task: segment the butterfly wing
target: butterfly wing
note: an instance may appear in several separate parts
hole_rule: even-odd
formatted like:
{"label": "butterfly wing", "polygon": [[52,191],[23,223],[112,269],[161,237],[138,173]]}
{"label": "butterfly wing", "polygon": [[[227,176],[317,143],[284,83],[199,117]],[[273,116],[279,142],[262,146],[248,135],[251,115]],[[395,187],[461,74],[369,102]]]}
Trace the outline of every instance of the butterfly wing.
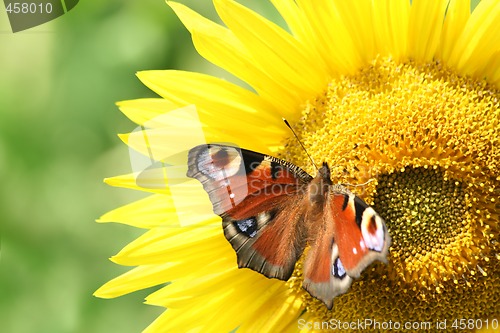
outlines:
{"label": "butterfly wing", "polygon": [[339,257],[338,251],[338,247],[333,238],[332,232],[323,235],[310,249],[307,255],[304,265],[304,276],[303,287],[314,297],[322,301],[326,305],[329,310],[333,308],[333,299],[338,295],[345,293],[349,288],[352,282],[352,278],[347,273]]}
{"label": "butterfly wing", "polygon": [[292,164],[278,159],[251,151],[225,145],[209,144],[195,147],[189,151],[187,176],[199,180],[208,194],[213,206],[214,212],[222,217],[224,234],[237,254],[239,267],[248,267],[269,277],[287,280],[293,272],[294,265],[304,249],[305,241],[301,227],[306,210],[305,199],[303,192],[312,178],[304,171]]}
{"label": "butterfly wing", "polygon": [[339,257],[348,275],[355,278],[359,277],[360,273],[369,265],[376,260],[387,262],[387,255],[390,244],[390,237],[384,221],[374,210],[361,199],[340,185],[332,186],[331,192],[330,209],[333,221],[335,240],[338,246]]}
{"label": "butterfly wing", "polygon": [[330,310],[333,305],[333,298],[346,292],[349,288],[353,279],[359,277],[361,271],[374,261],[378,260],[386,262],[387,251],[390,244],[390,238],[383,220],[374,210],[358,197],[353,194],[344,187],[339,185],[332,185],[329,191],[323,216],[322,228],[317,228],[318,233],[312,242],[304,264],[304,281],[303,286],[311,295],[324,302]]}

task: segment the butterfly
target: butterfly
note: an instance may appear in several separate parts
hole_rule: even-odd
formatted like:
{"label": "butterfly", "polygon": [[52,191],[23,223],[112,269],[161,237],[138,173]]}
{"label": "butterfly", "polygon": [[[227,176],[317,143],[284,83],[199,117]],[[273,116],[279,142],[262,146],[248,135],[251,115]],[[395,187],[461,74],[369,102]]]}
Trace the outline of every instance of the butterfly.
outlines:
{"label": "butterfly", "polygon": [[239,268],[249,268],[268,277],[287,281],[291,277],[296,263],[308,247],[303,264],[303,287],[309,294],[323,302],[329,310],[333,307],[333,298],[348,291],[354,277],[358,278],[363,270],[375,260],[385,262],[390,244],[390,237],[384,221],[372,208],[342,185],[333,184],[327,163],[323,163],[314,178],[294,164],[274,157],[227,145],[217,144],[203,144],[189,150],[187,176],[200,181],[212,204],[214,213],[221,216],[224,234],[236,253]]}

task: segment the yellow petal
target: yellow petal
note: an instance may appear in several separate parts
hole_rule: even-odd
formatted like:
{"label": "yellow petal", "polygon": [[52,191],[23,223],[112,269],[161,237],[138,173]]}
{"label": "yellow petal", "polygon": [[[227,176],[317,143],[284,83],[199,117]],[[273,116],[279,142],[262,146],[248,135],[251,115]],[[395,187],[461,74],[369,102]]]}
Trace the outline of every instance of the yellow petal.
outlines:
{"label": "yellow petal", "polygon": [[[172,177],[166,178],[170,173],[153,172],[155,169],[136,174],[132,174],[104,179],[108,185],[141,190],[149,192],[162,194],[164,199],[162,208],[162,202],[155,200],[159,205],[148,208],[153,210],[155,215],[162,214],[163,218],[158,224],[167,226],[178,225],[182,227],[199,224],[200,222],[218,220],[217,216],[212,211],[212,206],[206,193],[199,182],[193,179],[186,180],[184,179],[179,180]],[[111,212],[102,217],[98,222],[108,222],[113,221],[135,225],[141,225],[144,227],[149,227],[148,222],[139,222],[141,210],[133,215],[132,210],[140,208],[140,203],[129,205]],[[177,177],[185,177],[185,171]],[[150,171],[157,176],[151,177]],[[181,168],[185,169],[185,165]]]}
{"label": "yellow petal", "polygon": [[257,62],[252,58],[247,59],[240,57],[239,52],[227,47],[227,41],[217,36],[209,36],[206,32],[195,31],[193,34],[193,42],[198,52],[208,60],[231,73],[247,83],[266,101],[283,116],[289,118],[295,117],[296,111],[296,105],[301,103],[300,95],[295,94],[293,90],[288,87],[288,85],[273,77],[267,72],[260,69]]}
{"label": "yellow petal", "polygon": [[208,273],[205,269],[205,275],[199,272],[197,276],[182,277],[166,287],[148,296],[146,300],[148,304],[163,306],[169,308],[193,307],[196,303],[203,304],[222,290],[219,289],[221,285],[228,286],[222,292],[226,292],[231,288],[234,283],[240,284],[242,291],[250,282],[250,285],[262,277],[250,271],[243,271],[237,268],[236,264],[226,259],[215,259],[218,263],[215,271],[211,261],[212,271]]}
{"label": "yellow petal", "polygon": [[[362,57],[357,51],[349,31],[331,0],[318,0],[314,1],[306,0],[298,0],[297,2],[312,27],[317,51],[329,66],[329,75],[348,74],[352,74],[362,65]],[[325,87],[321,87],[319,91]]]}
{"label": "yellow petal", "polygon": [[[170,285],[148,297],[148,303],[154,300],[155,305],[159,301],[164,306],[169,307],[169,300],[171,296],[175,298],[184,294],[195,295],[191,298],[185,298],[183,307],[196,308],[199,312],[197,316],[197,324],[201,325],[205,332],[228,332],[239,326],[242,322],[253,321],[255,312],[263,308],[260,306],[272,298],[280,300],[282,304],[287,300],[283,291],[286,287],[283,282],[265,278],[249,270],[240,270],[237,269],[194,280],[176,281],[175,284],[181,283],[181,286]],[[183,327],[182,322],[188,325],[192,323],[193,313],[187,311],[172,328],[177,327]],[[173,295],[167,291],[173,287],[179,291]],[[224,291],[220,291],[216,286],[224,284]],[[270,317],[266,311],[261,313],[261,316]],[[189,290],[181,292],[183,286]],[[241,312],[242,307],[246,310]],[[181,302],[181,298],[176,300]]]}
{"label": "yellow petal", "polygon": [[409,43],[409,56],[415,60],[427,62],[432,60],[436,53],[440,40],[444,16],[449,1],[435,0],[436,1],[414,0],[411,7],[410,16]]}
{"label": "yellow petal", "polygon": [[[174,281],[188,277],[193,278],[212,274],[229,269],[237,270],[235,255],[229,257],[225,254],[230,253],[230,249],[219,246],[213,251],[202,243],[198,248],[198,252],[193,251],[188,256],[175,261],[169,261],[169,258],[155,262],[155,264],[143,264],[108,282],[96,291],[94,295],[98,297],[107,298],[117,297],[128,293],[170,281]],[[200,243],[194,242],[191,246],[195,246]],[[180,256],[184,255],[188,255],[187,252],[183,252]],[[174,250],[182,247],[173,247]],[[210,243],[210,237],[207,242]]]}
{"label": "yellow petal", "polygon": [[169,281],[165,273],[167,271],[177,265],[174,263],[166,263],[159,265],[142,265],[131,270],[109,281],[94,292],[94,296],[102,298],[112,298],[121,296],[132,292],[164,283]]}
{"label": "yellow petal", "polygon": [[363,63],[368,63],[376,57],[375,48],[375,40],[373,22],[373,9],[371,0],[362,0],[352,1],[336,0],[334,3],[337,10],[351,36],[357,54],[359,54],[363,59]]}
{"label": "yellow petal", "polygon": [[[263,311],[261,305],[266,302],[269,298],[278,298],[280,290],[286,286],[283,282],[265,278],[261,279],[252,279],[247,281],[243,289],[241,282],[246,282],[237,280],[229,288],[229,294],[226,298],[228,303],[224,300],[217,305],[216,310],[208,326],[210,332],[216,333],[229,331],[229,329],[239,326],[242,323],[253,321],[256,313]],[[267,327],[258,332],[276,332]],[[270,313],[265,313],[260,315],[270,318]],[[286,300],[281,297],[281,305]],[[231,304],[231,306],[224,308],[225,304]],[[242,314],[242,308],[246,309]],[[298,315],[295,312],[295,317]]]}
{"label": "yellow petal", "polygon": [[478,77],[483,77],[489,82],[496,86],[498,88],[500,88],[500,49],[493,54],[492,55],[482,71],[478,71]]}
{"label": "yellow petal", "polygon": [[[162,114],[146,122],[144,126],[138,127],[134,132],[119,135],[121,140],[134,150],[154,161],[178,165],[182,164],[186,165],[188,152],[191,148],[201,144],[221,142],[235,146],[241,146],[247,149],[267,153],[270,146],[281,146],[284,133],[288,130],[282,121],[281,128],[270,126],[257,126],[251,122],[246,124],[245,119],[232,120],[225,118],[206,117],[202,114],[192,113],[193,117],[183,117],[186,107]],[[133,150],[130,157],[134,157]],[[201,117],[207,119],[202,121]],[[141,156],[136,156],[138,160]]]}
{"label": "yellow petal", "polygon": [[[277,291],[276,296],[266,299],[260,306],[261,309],[266,309],[267,316],[256,316],[253,320],[244,322],[238,329],[239,332],[262,332],[266,330],[270,332],[285,332],[296,331],[298,323],[298,316],[303,309],[302,299],[296,295],[293,295],[289,290],[282,288],[281,290]],[[290,326],[293,329],[285,329]]]}
{"label": "yellow petal", "polygon": [[[156,165],[158,167],[164,167],[168,174],[169,166],[172,165],[183,165],[186,170],[184,172],[180,171],[183,177],[186,178],[188,151],[193,147],[210,142],[206,139],[199,122],[195,122],[194,125],[182,126],[177,127],[173,124],[164,128],[147,130],[137,130],[134,132],[126,134],[120,134],[119,138],[131,148],[129,152],[133,170],[135,172],[141,172],[150,167],[154,166],[156,162],[165,163],[169,165]],[[149,175],[153,178],[153,172]],[[140,155],[135,154],[140,152]],[[163,178],[160,172],[160,177]]]}
{"label": "yellow petal", "polygon": [[110,222],[117,222],[141,228],[152,228],[162,225],[179,226],[178,216],[174,206],[171,196],[156,194],[120,207],[105,214],[99,219],[96,221],[101,223]]}
{"label": "yellow petal", "polygon": [[326,81],[324,74],[325,69],[316,61],[317,57],[310,55],[297,40],[276,25],[237,3],[229,0],[215,0],[214,4],[219,15],[224,22],[244,45],[252,56],[259,64],[261,68],[265,69],[269,76],[297,94],[303,100],[313,97],[324,88]]}
{"label": "yellow petal", "polygon": [[[201,305],[191,306],[187,312],[185,308],[181,309],[170,308],[166,311],[143,332],[179,332],[179,328],[182,328],[182,332],[209,332],[210,321],[212,318],[213,309],[228,307],[226,303],[222,304],[220,303],[228,294],[223,292],[218,294],[213,295],[209,306],[202,303]],[[226,332],[230,332],[235,328],[234,326],[225,331]],[[219,332],[224,332],[221,330]]]}
{"label": "yellow petal", "polygon": [[132,121],[139,125],[143,125],[148,122],[148,127],[152,127],[163,126],[163,123],[158,124],[154,119],[170,111],[178,109],[179,105],[170,101],[158,98],[145,98],[141,99],[122,101],[116,103],[120,110],[122,112]]}
{"label": "yellow petal", "polygon": [[[268,104],[263,99],[247,90],[225,81],[203,74],[178,71],[147,71],[138,73],[139,78],[153,90],[165,98],[181,106],[194,105],[201,123],[210,125],[220,122],[215,128],[209,127],[208,134],[210,142],[227,142],[226,136],[218,137],[219,129],[222,133],[236,131],[251,127],[249,135],[239,135],[239,139],[234,143],[242,147],[263,152],[278,149],[281,145],[280,139],[287,130],[282,121],[282,116],[272,111]],[[253,133],[252,128],[257,130]]]}
{"label": "yellow petal", "polygon": [[163,179],[161,179],[161,183],[157,184],[153,184],[150,186],[146,186],[143,184],[138,184],[137,180],[138,174],[127,174],[125,175],[115,176],[104,179],[105,183],[111,186],[131,189],[149,192],[155,193],[166,194],[170,194],[170,191],[168,191],[167,184],[164,183]]}
{"label": "yellow petal", "polygon": [[439,58],[447,62],[456,42],[463,30],[467,21],[470,16],[470,0],[451,0],[448,6],[443,26],[440,43],[437,51]]}
{"label": "yellow petal", "polygon": [[[185,321],[185,309],[180,310],[176,309],[168,309],[161,314],[154,322],[145,329],[142,333],[177,332],[181,326],[182,327],[182,331],[188,333],[198,333],[203,332],[203,328],[199,325],[197,320],[192,320],[188,322]],[[192,313],[192,318],[199,318],[199,308],[193,308],[188,312]]]}
{"label": "yellow petal", "polygon": [[484,70],[484,67],[498,50],[500,43],[500,2],[493,0],[483,0],[477,6],[470,17],[462,33],[458,39],[449,60],[449,64],[465,75],[473,75]]}
{"label": "yellow petal", "polygon": [[264,126],[274,126],[279,127],[281,119],[279,115],[274,112],[266,102],[253,93],[245,89],[223,80],[208,75],[190,72],[170,70],[153,70],[136,73],[137,75],[144,84],[164,98],[182,106],[194,104],[198,110],[203,110],[210,113],[213,117],[235,119],[243,118],[247,121]]}
{"label": "yellow petal", "polygon": [[[259,128],[252,123],[260,121],[259,117],[261,116],[258,111],[247,117],[255,117],[255,119],[235,119],[234,116],[215,118],[213,114],[209,114],[206,110],[196,108],[195,104],[182,107],[175,103],[164,99],[151,98],[147,99],[141,99],[122,101],[116,104],[125,115],[134,122],[147,128],[162,129],[171,126],[168,130],[173,130],[172,128],[176,125],[183,127],[215,127],[220,130],[230,126],[239,125],[251,126],[252,129]],[[277,127],[273,127],[264,121],[259,124],[265,124],[264,130],[270,131],[279,131],[284,127],[280,121],[276,121]],[[251,123],[245,123],[244,120]],[[235,109],[232,113],[237,112]],[[196,117],[192,117],[193,113]]]}
{"label": "yellow petal", "polygon": [[194,191],[174,187],[169,189],[172,195],[153,195],[143,199],[121,207],[107,213],[96,221],[101,223],[110,222],[116,222],[134,226],[140,228],[152,228],[160,226],[165,227],[182,227],[200,223],[200,221],[214,221],[215,226],[220,224],[218,219],[212,212],[212,206],[205,193],[200,189],[194,189]]}
{"label": "yellow petal", "polygon": [[377,49],[381,55],[391,55],[396,61],[401,60],[405,60],[408,56],[408,39],[410,8],[410,2],[406,0],[393,0],[389,1],[381,0],[375,0],[374,5],[374,25]]}
{"label": "yellow petal", "polygon": [[306,45],[310,41],[310,37],[312,34],[311,28],[305,17],[302,12],[294,1],[284,0],[271,0],[274,6],[278,11],[287,24],[288,27],[296,38]]}
{"label": "yellow petal", "polygon": [[239,44],[238,40],[235,38],[233,33],[228,29],[208,19],[204,18],[204,17],[183,4],[172,1],[166,1],[169,6],[171,7],[187,29],[191,33],[195,30],[205,30],[210,31],[214,34],[221,35],[230,40],[230,44]]}
{"label": "yellow petal", "polygon": [[[296,95],[277,80],[275,80],[263,71],[254,60],[243,45],[234,35],[230,30],[210,21],[183,5],[176,3],[169,2],[169,4],[192,35],[194,44],[199,54],[209,61],[231,73],[246,82],[256,90],[258,94],[277,110],[281,110],[286,113],[289,110],[294,110],[294,106],[299,102]],[[282,114],[288,117],[289,113]]]}
{"label": "yellow petal", "polygon": [[[317,34],[314,28],[308,20],[305,14],[294,1],[284,0],[270,0],[273,4],[287,24],[289,29],[294,37],[302,44],[304,49],[311,55],[317,55],[315,61],[318,62],[318,66],[325,68],[325,75],[335,74],[336,75],[341,72],[338,68],[334,69],[331,68],[330,63],[332,59],[335,55],[324,58],[322,55],[326,46],[319,42]],[[331,74],[327,72],[331,70]],[[302,100],[299,104],[303,102]]]}
{"label": "yellow petal", "polygon": [[230,250],[230,248],[221,233],[222,228],[219,217],[215,217],[195,226],[185,227],[168,227],[151,229],[147,232],[126,246],[116,255],[112,257],[112,261],[124,265],[157,264],[167,262],[188,261],[192,262],[201,260],[201,258],[218,257],[220,254]]}

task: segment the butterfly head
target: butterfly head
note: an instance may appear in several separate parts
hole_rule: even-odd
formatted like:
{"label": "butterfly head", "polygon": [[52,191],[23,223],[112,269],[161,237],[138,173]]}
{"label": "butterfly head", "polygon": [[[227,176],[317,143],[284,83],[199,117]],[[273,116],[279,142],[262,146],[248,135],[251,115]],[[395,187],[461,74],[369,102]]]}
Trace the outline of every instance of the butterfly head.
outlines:
{"label": "butterfly head", "polygon": [[331,175],[329,167],[327,163],[325,162],[324,161],[321,168],[319,168],[318,173],[316,177],[319,178],[320,178],[324,181],[331,184]]}
{"label": "butterfly head", "polygon": [[333,184],[330,177],[331,177],[330,170],[326,162],[324,162],[321,168],[320,167],[316,176],[309,185],[309,192],[310,202],[313,204],[317,204],[320,206],[322,206],[326,199],[326,196],[329,191],[329,186]]}

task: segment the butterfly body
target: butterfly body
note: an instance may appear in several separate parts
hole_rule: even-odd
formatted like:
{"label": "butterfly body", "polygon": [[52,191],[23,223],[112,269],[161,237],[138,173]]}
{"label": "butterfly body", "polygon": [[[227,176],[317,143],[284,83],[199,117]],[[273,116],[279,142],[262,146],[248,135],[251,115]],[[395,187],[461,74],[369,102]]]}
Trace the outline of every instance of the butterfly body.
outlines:
{"label": "butterfly body", "polygon": [[374,210],[342,185],[333,185],[328,165],[324,163],[314,178],[293,164],[273,157],[234,147],[216,144],[193,147],[189,152],[187,176],[199,180],[208,194],[216,214],[221,216],[225,236],[236,252],[239,268],[248,267],[270,278],[288,280],[292,274],[296,263],[303,253],[307,251],[303,265],[304,287],[311,295],[322,301],[331,310],[334,297],[347,291],[353,279],[359,277],[361,271],[375,260],[386,261],[390,238],[383,220]]}

